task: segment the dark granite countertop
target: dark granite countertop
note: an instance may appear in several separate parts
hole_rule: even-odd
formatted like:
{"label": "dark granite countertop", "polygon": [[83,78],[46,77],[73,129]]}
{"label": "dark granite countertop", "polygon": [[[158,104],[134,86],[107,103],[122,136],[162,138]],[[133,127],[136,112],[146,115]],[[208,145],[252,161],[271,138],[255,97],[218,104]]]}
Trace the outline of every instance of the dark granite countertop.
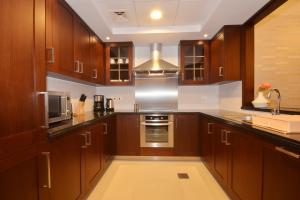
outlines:
{"label": "dark granite countertop", "polygon": [[[216,120],[223,123],[254,133],[258,136],[278,142],[280,144],[289,146],[295,148],[300,149],[300,134],[285,134],[279,131],[274,130],[266,128],[256,126],[242,120],[243,116],[249,115],[250,114],[239,112],[235,112],[223,110],[180,110],[173,112],[163,112],[164,113],[171,113],[175,114],[178,113],[193,113],[198,114],[204,117]],[[158,113],[162,113],[160,112],[135,112],[128,110],[123,110],[116,112],[102,112],[96,113],[92,112],[88,112],[81,116],[73,117],[73,119],[52,125],[48,130],[48,135],[49,139],[52,139],[62,135],[72,130],[92,124],[98,121],[115,115],[124,114],[141,114]]]}

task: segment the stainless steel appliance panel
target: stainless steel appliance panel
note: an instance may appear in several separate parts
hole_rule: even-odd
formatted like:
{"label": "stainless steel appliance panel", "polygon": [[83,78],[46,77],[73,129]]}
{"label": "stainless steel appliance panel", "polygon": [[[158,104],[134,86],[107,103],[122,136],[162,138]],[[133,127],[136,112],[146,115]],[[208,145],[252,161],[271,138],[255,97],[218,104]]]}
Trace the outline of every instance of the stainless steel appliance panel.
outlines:
{"label": "stainless steel appliance panel", "polygon": [[178,76],[161,76],[157,75],[155,76],[146,78],[142,77],[135,77],[135,103],[140,105],[139,106],[140,111],[176,111],[178,107]]}
{"label": "stainless steel appliance panel", "polygon": [[48,94],[48,109],[47,107],[48,113],[48,124],[61,121],[69,119],[73,118],[72,117],[72,107],[71,103],[70,94],[66,92],[61,92],[49,91]]}

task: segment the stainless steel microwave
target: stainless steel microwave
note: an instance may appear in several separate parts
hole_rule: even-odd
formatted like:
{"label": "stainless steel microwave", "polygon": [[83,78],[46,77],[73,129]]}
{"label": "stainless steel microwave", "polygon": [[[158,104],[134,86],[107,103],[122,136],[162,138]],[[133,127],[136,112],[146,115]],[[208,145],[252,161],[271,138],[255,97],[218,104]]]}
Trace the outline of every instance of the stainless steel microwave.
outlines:
{"label": "stainless steel microwave", "polygon": [[48,113],[48,124],[55,123],[53,122],[58,122],[70,119],[72,118],[72,106],[71,101],[70,94],[66,92],[62,92],[48,91],[48,109],[47,107]]}

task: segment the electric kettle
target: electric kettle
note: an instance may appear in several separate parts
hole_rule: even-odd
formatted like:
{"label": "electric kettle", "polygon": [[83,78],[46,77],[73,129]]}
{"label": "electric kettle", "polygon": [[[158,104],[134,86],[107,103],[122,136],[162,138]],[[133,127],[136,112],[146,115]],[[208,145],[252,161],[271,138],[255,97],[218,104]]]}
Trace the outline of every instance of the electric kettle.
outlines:
{"label": "electric kettle", "polygon": [[110,112],[114,112],[114,104],[113,99],[109,98],[107,98],[106,101],[106,111]]}

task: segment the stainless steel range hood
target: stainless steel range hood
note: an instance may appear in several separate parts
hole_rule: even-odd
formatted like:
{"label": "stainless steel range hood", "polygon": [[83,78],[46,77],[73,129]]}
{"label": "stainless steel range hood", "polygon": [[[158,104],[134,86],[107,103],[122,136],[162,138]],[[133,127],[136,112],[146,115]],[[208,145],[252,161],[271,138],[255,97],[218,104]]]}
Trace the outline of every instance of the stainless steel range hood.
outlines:
{"label": "stainless steel range hood", "polygon": [[161,59],[161,44],[155,43],[151,45],[151,60],[148,61],[134,68],[135,80],[135,103],[139,104],[140,111],[161,112],[172,111],[176,111],[178,106],[178,75],[179,71],[178,67],[168,62]]}
{"label": "stainless steel range hood", "polygon": [[151,46],[151,59],[142,64],[134,68],[134,72],[135,76],[148,76],[155,75],[153,76],[162,75],[178,75],[179,68],[176,66],[162,59],[161,58],[161,51],[162,45],[159,43],[153,43]]}

